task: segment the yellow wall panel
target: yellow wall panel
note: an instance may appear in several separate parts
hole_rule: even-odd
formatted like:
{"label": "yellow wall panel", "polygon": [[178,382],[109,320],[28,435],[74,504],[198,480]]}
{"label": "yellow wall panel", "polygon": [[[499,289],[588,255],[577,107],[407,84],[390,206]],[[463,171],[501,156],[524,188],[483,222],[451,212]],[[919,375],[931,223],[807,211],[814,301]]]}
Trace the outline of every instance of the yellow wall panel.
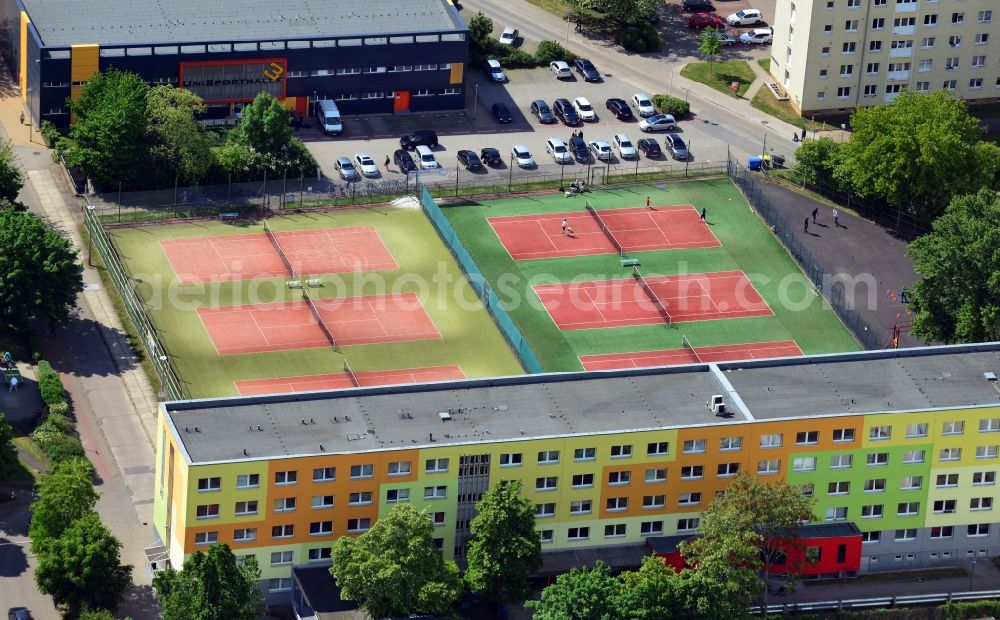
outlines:
{"label": "yellow wall panel", "polygon": [[99,72],[99,45],[95,44],[71,45],[71,79],[72,83],[76,83],[85,82]]}
{"label": "yellow wall panel", "polygon": [[463,82],[464,72],[464,64],[460,62],[454,62],[456,63],[451,63],[450,84],[460,84]]}
{"label": "yellow wall panel", "polygon": [[28,26],[30,22],[26,12],[22,11],[20,14],[20,48],[19,71],[19,78],[21,98],[26,101],[27,95],[27,68]]}

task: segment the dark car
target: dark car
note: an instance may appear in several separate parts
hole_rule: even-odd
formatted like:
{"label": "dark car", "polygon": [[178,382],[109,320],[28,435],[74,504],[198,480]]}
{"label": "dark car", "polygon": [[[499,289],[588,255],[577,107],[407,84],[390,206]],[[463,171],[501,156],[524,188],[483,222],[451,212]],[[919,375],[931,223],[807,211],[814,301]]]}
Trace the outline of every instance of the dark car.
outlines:
{"label": "dark car", "polygon": [[438,138],[436,132],[432,130],[418,130],[400,138],[400,147],[407,150],[415,150],[417,146],[427,146],[432,149],[438,147]]}
{"label": "dark car", "polygon": [[682,6],[684,11],[714,11],[715,9],[710,0],[683,0]]}
{"label": "dark car", "polygon": [[567,125],[575,126],[581,123],[580,117],[573,105],[568,99],[561,98],[554,101],[554,113],[559,118]]}
{"label": "dark car", "polygon": [[590,60],[583,58],[577,58],[574,62],[575,70],[588,82],[597,82],[601,80],[601,74]]}
{"label": "dark car", "polygon": [[590,161],[590,151],[588,146],[582,136],[574,134],[569,140],[568,145],[568,149],[574,156],[579,163],[586,163]]}
{"label": "dark car", "polygon": [[505,124],[512,122],[512,117],[507,105],[501,102],[497,102],[492,105],[492,110],[495,120],[499,123]]}
{"label": "dark car", "polygon": [[665,145],[670,151],[673,158],[678,160],[685,161],[687,160],[689,155],[688,148],[682,137],[678,134],[670,133],[665,139]]}
{"label": "dark car", "polygon": [[531,113],[543,124],[555,123],[557,120],[544,100],[536,100],[531,103],[530,108]]}
{"label": "dark car", "polygon": [[648,158],[658,158],[662,156],[662,151],[656,139],[652,138],[644,138],[637,141],[637,148]]}
{"label": "dark car", "polygon": [[697,29],[702,29],[710,27],[717,29],[722,29],[726,27],[727,23],[725,20],[717,15],[701,12],[703,13],[697,13],[691,16],[688,21],[688,26]]}
{"label": "dark car", "polygon": [[8,620],[33,620],[33,619],[28,609],[24,607],[14,607],[8,609]]}
{"label": "dark car", "polygon": [[457,153],[457,159],[466,169],[470,170],[481,169],[483,165],[480,159],[473,150],[459,150]]}
{"label": "dark car", "polygon": [[611,98],[606,101],[606,106],[618,119],[623,121],[632,120],[633,116],[629,106],[625,100],[618,98]]}
{"label": "dark car", "polygon": [[393,160],[402,173],[406,174],[416,170],[416,165],[411,155],[405,150],[399,149],[394,151]]}
{"label": "dark car", "polygon": [[483,163],[492,167],[498,167],[503,165],[503,160],[498,149],[490,147],[486,147],[481,150],[480,157]]}

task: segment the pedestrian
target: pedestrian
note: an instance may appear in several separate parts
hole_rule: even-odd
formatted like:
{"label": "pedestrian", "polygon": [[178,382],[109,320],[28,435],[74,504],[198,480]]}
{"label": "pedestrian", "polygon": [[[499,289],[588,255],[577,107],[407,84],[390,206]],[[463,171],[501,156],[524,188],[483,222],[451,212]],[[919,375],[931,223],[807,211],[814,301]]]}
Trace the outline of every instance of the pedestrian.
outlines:
{"label": "pedestrian", "polygon": [[650,203],[650,198],[648,195],[646,198],[646,207],[649,208],[650,208],[651,202]]}
{"label": "pedestrian", "polygon": [[840,227],[839,222],[839,213],[837,209],[833,209],[832,212],[833,219],[834,221],[835,227],[839,228]]}
{"label": "pedestrian", "polygon": [[24,111],[22,110],[19,115],[20,123],[21,124],[23,125],[24,124],[25,116]]}
{"label": "pedestrian", "polygon": [[567,232],[567,220],[563,219],[561,225],[561,227],[562,235],[566,236]]}
{"label": "pedestrian", "polygon": [[818,213],[818,208],[814,208],[811,215],[812,215],[812,220],[815,225],[816,221]]}
{"label": "pedestrian", "polygon": [[806,130],[807,129],[803,127],[802,129],[801,136],[801,141],[804,141],[805,140],[807,135]]}
{"label": "pedestrian", "polygon": [[388,170],[390,165],[391,160],[389,156],[387,155],[385,156],[384,165],[385,169]]}
{"label": "pedestrian", "polygon": [[904,288],[900,288],[899,293],[899,298],[901,303],[908,304],[908,300],[906,291],[905,286]]}
{"label": "pedestrian", "polygon": [[10,378],[10,383],[9,392],[14,392],[15,394],[18,390],[18,377],[14,376]]}
{"label": "pedestrian", "polygon": [[807,216],[804,221],[804,232],[807,233],[809,232],[808,227],[809,229],[809,219]]}
{"label": "pedestrian", "polygon": [[701,221],[706,221],[707,211],[707,209],[703,207],[701,211],[700,218]]}
{"label": "pedestrian", "polygon": [[582,140],[584,137],[584,135],[582,129],[579,132],[579,136]]}
{"label": "pedestrian", "polygon": [[797,132],[794,132],[793,135],[793,142],[799,142],[799,137]]}

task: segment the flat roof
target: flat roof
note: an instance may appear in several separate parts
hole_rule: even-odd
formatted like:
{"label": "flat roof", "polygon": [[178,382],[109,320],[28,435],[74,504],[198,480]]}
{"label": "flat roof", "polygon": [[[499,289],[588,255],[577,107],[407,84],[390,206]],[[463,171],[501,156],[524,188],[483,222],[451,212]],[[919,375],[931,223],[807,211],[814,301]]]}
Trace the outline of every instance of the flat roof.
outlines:
{"label": "flat roof", "polygon": [[[170,402],[162,405],[189,462],[194,464],[503,441],[682,427],[759,419],[769,420],[841,414],[884,413],[973,406],[1000,406],[998,382],[987,380],[985,373],[1000,373],[1000,343],[879,351],[729,363],[582,373],[566,373],[316,392]],[[723,395],[729,417],[713,415],[707,404],[714,395]]]}
{"label": "flat roof", "polygon": [[270,41],[343,36],[461,30],[467,29],[454,7],[446,0],[365,0],[360,2],[345,0],[222,0],[207,3],[200,0],[142,0],[126,2],[119,0],[21,0],[45,47],[59,47],[80,44],[121,45],[226,41]]}

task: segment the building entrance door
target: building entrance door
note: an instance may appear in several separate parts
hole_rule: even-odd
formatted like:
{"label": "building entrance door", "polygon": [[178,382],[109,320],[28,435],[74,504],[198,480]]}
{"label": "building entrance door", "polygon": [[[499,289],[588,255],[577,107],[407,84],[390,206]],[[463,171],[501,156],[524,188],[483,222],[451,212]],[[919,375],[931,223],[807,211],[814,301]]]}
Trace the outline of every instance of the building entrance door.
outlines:
{"label": "building entrance door", "polygon": [[408,113],[410,110],[410,91],[394,91],[394,113],[398,114],[403,113]]}

